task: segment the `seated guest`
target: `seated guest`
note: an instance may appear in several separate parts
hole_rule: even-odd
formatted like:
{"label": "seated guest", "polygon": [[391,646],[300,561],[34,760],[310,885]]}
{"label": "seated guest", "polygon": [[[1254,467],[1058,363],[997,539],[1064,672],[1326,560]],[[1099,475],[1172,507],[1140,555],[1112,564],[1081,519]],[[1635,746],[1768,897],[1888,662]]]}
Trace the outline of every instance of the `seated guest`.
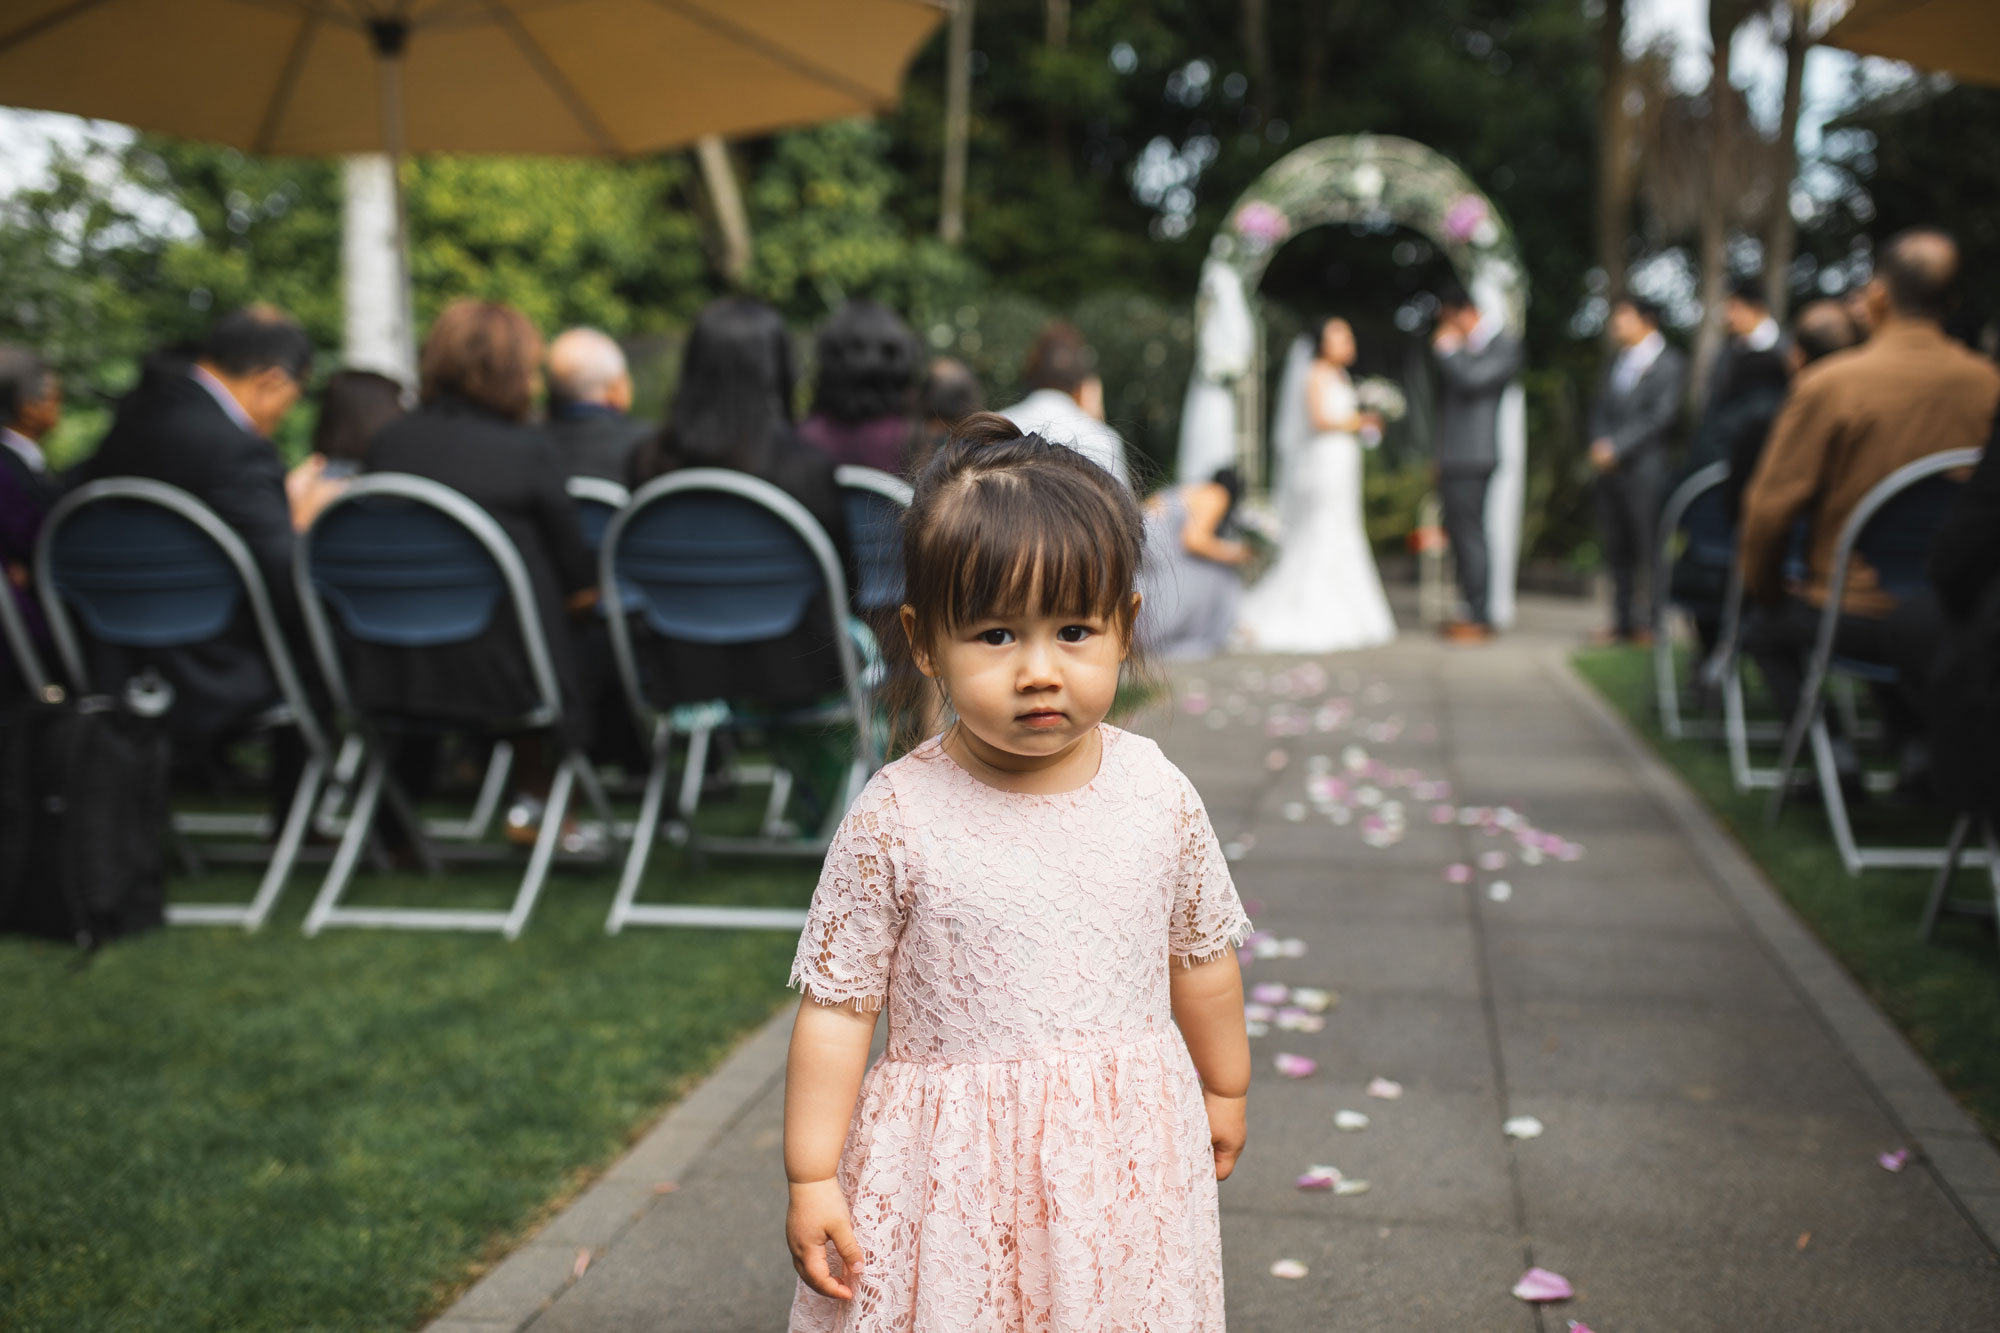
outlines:
{"label": "seated guest", "polygon": [[[795,382],[790,335],[776,309],[750,298],[730,297],[711,303],[700,315],[685,347],[679,387],[664,429],[634,453],[633,486],[682,468],[707,467],[736,470],[769,481],[801,503],[826,530],[853,578],[846,522],[830,457],[800,440],[790,414]],[[843,624],[845,608],[829,608],[817,599],[798,628],[780,640],[747,646],[716,646],[676,642],[651,645],[648,666],[658,697],[675,702],[739,699],[777,705],[804,705],[837,693],[843,685],[833,637]]]}
{"label": "seated guest", "polygon": [[887,308],[870,301],[850,300],[840,307],[821,330],[816,343],[817,372],[811,413],[799,427],[799,438],[828,455],[836,465],[858,465],[900,476],[906,471],[914,439],[914,395],[919,353],[916,339],[902,320]]}
{"label": "seated guest", "polygon": [[[261,571],[279,617],[290,624],[297,605],[292,590],[293,529],[283,466],[270,438],[300,397],[314,355],[309,337],[295,321],[271,307],[251,307],[222,316],[189,364],[167,356],[150,360],[137,387],[120,402],[113,424],[93,454],[69,474],[74,485],[109,477],[145,477],[179,487],[205,503],[244,541]],[[243,616],[226,639],[199,647],[144,651],[92,645],[92,674],[103,688],[115,688],[146,664],[157,668],[177,692],[168,723],[176,734],[208,738],[226,732],[268,706],[277,694],[253,626]]]}
{"label": "seated guest", "polygon": [[567,330],[555,338],[548,351],[548,400],[547,433],[555,442],[566,476],[587,476],[623,483],[628,473],[632,450],[654,432],[650,424],[632,419],[633,383],[623,351],[614,339],[595,329],[580,327]]}
{"label": "seated guest", "polygon": [[1122,438],[1105,421],[1103,380],[1094,372],[1095,354],[1077,329],[1066,322],[1056,320],[1044,328],[1029,351],[1023,377],[1031,392],[1026,399],[1000,411],[1025,433],[1038,433],[1051,441],[1075,448],[1129,487],[1131,483]]}
{"label": "seated guest", "polygon": [[1996,421],[1980,462],[1936,533],[1928,569],[1943,609],[1946,627],[1937,667],[1931,679],[1931,792],[1951,807],[2000,823],[2000,766],[1993,758],[2000,750],[2000,418]]}
{"label": "seated guest", "polygon": [[1741,497],[1754,474],[1792,379],[1805,367],[1858,344],[1861,336],[1841,303],[1828,299],[1807,303],[1796,316],[1792,338],[1783,349],[1782,379],[1772,402],[1763,401],[1771,396],[1772,372],[1762,359],[1750,364],[1737,391],[1744,402],[1739,410],[1717,423],[1713,444],[1731,468],[1723,487],[1725,508],[1733,524],[1740,513]]}
{"label": "seated guest", "polygon": [[303,532],[326,504],[342,493],[364,464],[369,443],[380,428],[403,414],[403,389],[395,380],[375,372],[346,370],[330,374],[322,391],[310,454],[287,474],[286,483],[295,528]]}
{"label": "seated guest", "polygon": [[[1747,596],[1764,609],[1746,631],[1746,644],[1785,714],[1795,713],[1840,531],[1862,496],[1898,468],[1938,452],[1984,445],[2000,400],[2000,369],[1946,337],[1941,324],[1952,305],[1960,264],[1955,243],[1942,232],[1919,229],[1900,234],[1885,245],[1868,290],[1872,336],[1858,348],[1828,356],[1800,373],[1743,498],[1738,552]],[[1925,685],[1933,664],[1939,633],[1938,602],[1926,592],[1899,600],[1879,586],[1874,572],[1857,555],[1849,572],[1834,647],[1843,654],[1897,668],[1902,682],[1892,691],[1877,691],[1893,741],[1908,743],[1922,735]],[[1794,526],[1802,519],[1806,526],[1804,578],[1788,578],[1784,565]],[[1906,777],[1918,766],[1915,752],[1904,750]],[[1843,746],[1843,771],[1856,767]]]}
{"label": "seated guest", "polygon": [[1157,492],[1145,505],[1146,549],[1141,568],[1137,636],[1146,653],[1161,660],[1194,660],[1222,652],[1234,627],[1244,585],[1240,568],[1252,555],[1245,543],[1221,535],[1240,496],[1241,484],[1234,468],[1225,468],[1208,481],[1186,483]]}
{"label": "seated guest", "polygon": [[0,595],[13,596],[32,635],[45,642],[44,627],[32,595],[31,572],[34,546],[42,521],[60,490],[40,445],[60,420],[62,400],[58,377],[37,354],[22,348],[0,345]]}
{"label": "seated guest", "polygon": [[[530,423],[542,350],[540,337],[525,315],[507,305],[463,298],[448,305],[435,320],[420,356],[420,406],[377,431],[367,451],[366,471],[402,473],[436,481],[463,494],[491,515],[505,531],[526,566],[564,705],[563,748],[585,744],[594,695],[581,665],[576,618],[595,604],[595,564],[586,548],[556,448],[540,428]],[[470,642],[427,649],[356,648],[352,671],[355,693],[371,710],[483,726],[521,714],[537,696],[511,610]],[[523,801],[509,815],[509,836],[531,840],[554,764],[545,746],[529,743],[516,746]]]}
{"label": "seated guest", "polygon": [[948,442],[957,423],[984,409],[984,398],[978,378],[962,361],[941,356],[931,362],[919,394],[920,436],[919,446],[909,468],[910,476],[919,473],[935,452]]}

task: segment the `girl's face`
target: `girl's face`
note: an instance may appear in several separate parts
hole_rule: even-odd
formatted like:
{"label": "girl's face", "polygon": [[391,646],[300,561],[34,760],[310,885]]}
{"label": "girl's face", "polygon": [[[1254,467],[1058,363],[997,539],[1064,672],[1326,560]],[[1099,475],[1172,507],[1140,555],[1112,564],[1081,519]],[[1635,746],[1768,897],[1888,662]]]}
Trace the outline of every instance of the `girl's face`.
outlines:
{"label": "girl's face", "polygon": [[[1047,614],[1039,610],[981,620],[953,628],[939,637],[932,652],[916,648],[916,662],[925,675],[941,682],[976,755],[1000,768],[1042,767],[1068,757],[1110,712],[1128,647],[1118,625],[1106,617]],[[914,628],[914,611],[906,606],[902,613],[906,631]]]}
{"label": "girl's face", "polygon": [[1356,353],[1356,346],[1352,329],[1345,320],[1335,319],[1328,322],[1323,335],[1321,354],[1326,361],[1337,366],[1346,366],[1353,363]]}

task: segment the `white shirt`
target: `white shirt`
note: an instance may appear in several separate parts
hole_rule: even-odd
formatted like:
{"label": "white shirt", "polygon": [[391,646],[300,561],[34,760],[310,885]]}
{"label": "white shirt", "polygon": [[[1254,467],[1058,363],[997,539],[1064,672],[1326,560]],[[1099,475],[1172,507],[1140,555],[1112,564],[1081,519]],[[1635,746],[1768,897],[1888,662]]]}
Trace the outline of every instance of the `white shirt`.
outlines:
{"label": "white shirt", "polygon": [[1629,393],[1664,350],[1666,344],[1663,335],[1655,329],[1639,342],[1621,352],[1614,367],[1612,378],[1612,388],[1620,394]]}
{"label": "white shirt", "polygon": [[1055,389],[1041,389],[1000,413],[1025,432],[1040,434],[1051,442],[1069,446],[1103,468],[1129,489],[1131,485],[1121,437],[1114,429],[1087,413],[1067,394]]}
{"label": "white shirt", "polygon": [[34,441],[10,428],[0,428],[0,443],[22,458],[31,472],[40,475],[45,475],[48,471],[47,460],[38,444]]}
{"label": "white shirt", "polygon": [[228,416],[247,432],[262,439],[262,434],[248,414],[223,383],[211,373],[198,364],[190,368],[190,376],[209,393]]}

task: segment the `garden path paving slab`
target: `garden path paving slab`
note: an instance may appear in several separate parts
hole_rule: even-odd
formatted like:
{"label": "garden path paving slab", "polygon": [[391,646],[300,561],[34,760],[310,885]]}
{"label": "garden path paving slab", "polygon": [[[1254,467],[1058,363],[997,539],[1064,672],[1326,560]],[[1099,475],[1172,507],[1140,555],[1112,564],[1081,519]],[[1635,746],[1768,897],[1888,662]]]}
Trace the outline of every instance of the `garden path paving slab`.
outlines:
{"label": "garden path paving slab", "polygon": [[[1529,599],[1523,628],[1487,650],[1447,649],[1412,630],[1395,646],[1325,663],[1335,693],[1360,691],[1362,719],[1404,718],[1401,739],[1363,743],[1373,757],[1452,783],[1454,804],[1513,805],[1539,827],[1586,843],[1582,861],[1507,868],[1446,885],[1443,865],[1513,844],[1458,825],[1431,826],[1425,802],[1410,801],[1406,836],[1383,849],[1320,817],[1289,821],[1312,755],[1338,756],[1350,735],[1265,736],[1263,699],[1223,731],[1161,705],[1137,721],[1200,786],[1223,838],[1252,844],[1233,867],[1264,928],[1307,941],[1304,957],[1254,960],[1246,979],[1341,991],[1322,1032],[1255,1037],[1250,1149],[1221,1195],[1230,1323],[1234,1330],[1558,1330],[1575,1317],[1607,1333],[1747,1328],[1991,1327],[2000,1317],[2000,1271],[1988,1226],[2000,1226],[2000,1160],[1716,828],[1554,663],[1590,620],[1578,607]],[[781,1329],[794,1284],[782,1242],[781,1049],[766,1043],[763,1080],[744,1082],[732,1116],[705,1120],[705,1147],[640,1217],[598,1248],[586,1273],[536,1295],[507,1321],[487,1302],[475,1310],[482,1329],[739,1331]],[[1578,1299],[1538,1314],[1507,1293],[1530,1262],[1564,1273]],[[1292,1178],[1318,1161],[1371,1181],[1370,1193],[1343,1199],[1297,1191]],[[1219,696],[1247,669],[1281,665],[1224,660],[1194,669]],[[1282,1049],[1320,1061],[1313,1077],[1283,1080],[1270,1061]],[[1501,1120],[1524,1112],[1544,1120],[1543,1136],[1519,1143],[1501,1136]],[[1920,1153],[1901,1175],[1880,1171],[1871,1154],[1903,1142]],[[1331,1128],[1341,1107],[1372,1117],[1358,1135]],[[1396,1102],[1363,1095],[1376,1075],[1404,1085]],[[1511,902],[1489,902],[1483,886],[1500,876],[1515,885]],[[1270,1276],[1282,1257],[1309,1265],[1299,1282]],[[1264,766],[1274,748],[1289,758],[1278,773]]]}

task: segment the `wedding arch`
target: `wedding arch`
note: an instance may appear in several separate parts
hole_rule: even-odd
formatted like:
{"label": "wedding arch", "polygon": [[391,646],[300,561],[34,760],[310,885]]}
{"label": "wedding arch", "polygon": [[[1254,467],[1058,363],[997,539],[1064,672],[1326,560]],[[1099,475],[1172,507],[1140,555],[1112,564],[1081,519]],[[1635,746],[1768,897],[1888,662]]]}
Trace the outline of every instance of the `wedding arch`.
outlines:
{"label": "wedding arch", "polygon": [[[1511,231],[1491,201],[1454,162],[1422,144],[1394,136],[1354,135],[1322,139],[1301,147],[1274,164],[1236,200],[1209,248],[1196,303],[1196,359],[1182,421],[1178,471],[1183,478],[1204,477],[1233,462],[1251,488],[1262,489],[1265,473],[1262,322],[1255,295],[1272,257],[1289,239],[1316,227],[1359,223],[1375,231],[1398,225],[1419,232],[1446,257],[1481,310],[1517,337],[1523,330],[1527,301],[1526,278]],[[1499,625],[1511,622],[1525,482],[1525,404],[1518,384],[1502,400],[1500,462],[1488,497],[1487,528],[1492,548],[1492,615]]]}

